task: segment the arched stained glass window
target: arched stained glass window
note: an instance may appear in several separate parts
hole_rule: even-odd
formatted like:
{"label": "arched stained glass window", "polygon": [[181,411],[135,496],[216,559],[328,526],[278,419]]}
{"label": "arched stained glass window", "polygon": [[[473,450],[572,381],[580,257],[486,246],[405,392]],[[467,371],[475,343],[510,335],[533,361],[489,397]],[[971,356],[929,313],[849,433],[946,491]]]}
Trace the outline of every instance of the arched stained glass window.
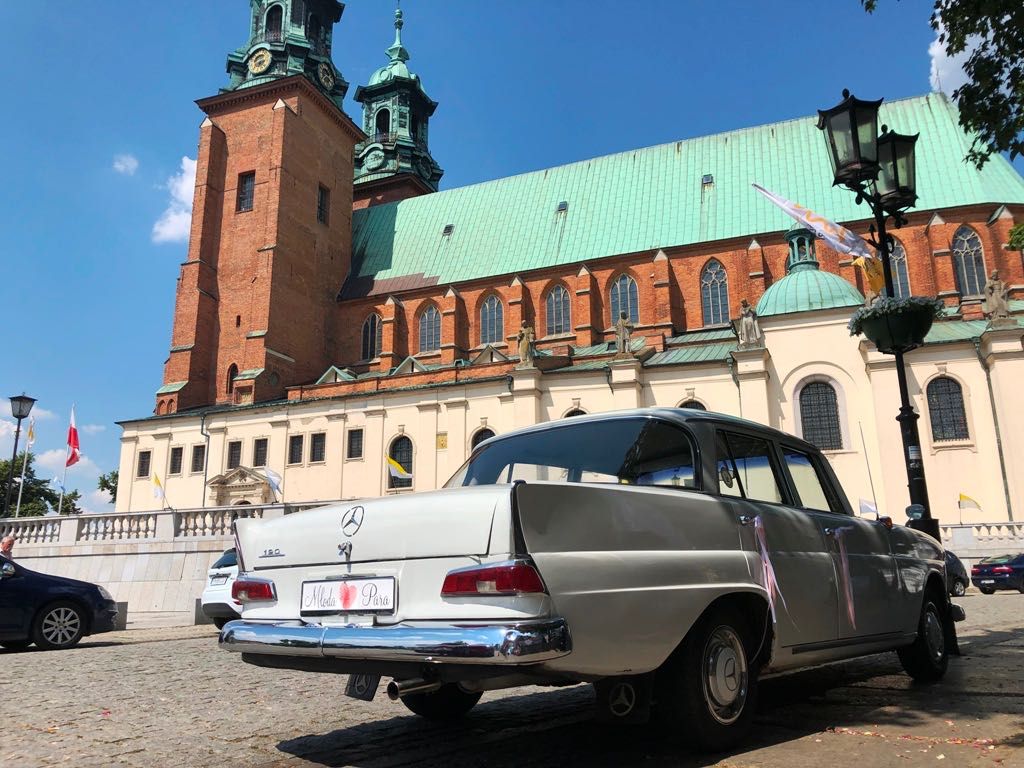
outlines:
{"label": "arched stained glass window", "polygon": [[441,341],[441,317],[439,312],[435,306],[431,305],[420,315],[419,336],[419,352],[426,352],[440,349]]}
{"label": "arched stained glass window", "polygon": [[471,440],[471,449],[475,449],[480,443],[495,436],[495,434],[490,428],[482,428],[474,434]]}
{"label": "arched stained glass window", "polygon": [[551,335],[569,333],[571,329],[570,303],[568,291],[561,285],[556,285],[548,294],[546,302],[546,334]]}
{"label": "arched stained glass window", "polygon": [[897,240],[894,245],[893,251],[890,255],[890,259],[895,296],[899,298],[909,297],[911,294],[906,252],[903,245]]}
{"label": "arched stained glass window", "polygon": [[937,377],[928,384],[926,392],[932,431],[933,442],[969,439],[969,435],[962,388],[957,381],[949,377]]}
{"label": "arched stained glass window", "polygon": [[496,344],[504,341],[503,317],[503,304],[497,296],[492,294],[484,301],[480,311],[481,324],[480,339],[482,344]]}
{"label": "arched stained glass window", "polygon": [[379,356],[382,346],[382,322],[380,316],[376,314],[371,314],[364,322],[362,329],[361,360],[372,360]]}
{"label": "arched stained glass window", "polygon": [[974,230],[966,226],[960,226],[953,237],[952,248],[957,285],[961,296],[981,296],[986,282],[985,268],[982,244],[978,235]]}
{"label": "arched stained glass window", "polygon": [[234,380],[238,373],[238,365],[232,364],[227,371],[226,384],[226,392],[230,395],[234,389]]}
{"label": "arched stained glass window", "polygon": [[679,407],[684,408],[703,411],[706,411],[707,409],[702,403],[696,400],[689,400],[682,403]]}
{"label": "arched stained glass window", "polygon": [[612,284],[610,297],[611,309],[611,325],[614,326],[618,321],[622,312],[626,312],[630,322],[634,324],[639,323],[638,304],[638,291],[636,283],[629,275],[623,274]]}
{"label": "arched stained glass window", "polygon": [[390,460],[388,464],[388,488],[395,489],[412,487],[413,465],[413,446],[411,440],[405,436],[399,436],[391,444],[388,455]]}
{"label": "arched stained glass window", "polygon": [[704,326],[726,324],[730,320],[727,271],[717,259],[711,259],[704,268],[701,277],[701,290]]}
{"label": "arched stained glass window", "polygon": [[826,382],[814,381],[804,386],[800,392],[799,399],[800,417],[803,439],[822,450],[840,450],[843,446],[837,394],[833,386]]}

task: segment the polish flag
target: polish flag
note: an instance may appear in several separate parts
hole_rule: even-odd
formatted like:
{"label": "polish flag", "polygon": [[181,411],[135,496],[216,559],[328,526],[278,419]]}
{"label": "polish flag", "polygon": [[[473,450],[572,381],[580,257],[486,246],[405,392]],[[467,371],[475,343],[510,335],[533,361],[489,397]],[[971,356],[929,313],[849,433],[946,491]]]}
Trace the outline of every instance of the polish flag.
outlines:
{"label": "polish flag", "polygon": [[80,459],[80,448],[78,432],[75,424],[74,405],[71,411],[71,417],[67,440],[68,452],[67,454],[66,467],[69,467],[77,463]]}

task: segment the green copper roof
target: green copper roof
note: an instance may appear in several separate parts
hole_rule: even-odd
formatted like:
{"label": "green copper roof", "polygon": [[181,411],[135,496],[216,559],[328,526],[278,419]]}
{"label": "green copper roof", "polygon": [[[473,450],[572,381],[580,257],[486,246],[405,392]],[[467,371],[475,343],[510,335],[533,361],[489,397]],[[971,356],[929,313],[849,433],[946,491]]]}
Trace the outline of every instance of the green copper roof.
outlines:
{"label": "green copper roof", "polygon": [[[751,188],[752,181],[840,222],[867,219],[868,209],[854,204],[854,195],[831,185],[832,174],[825,146],[814,116],[650,147],[368,208],[353,213],[353,272],[342,294],[349,297],[462,281],[668,247],[785,230],[792,220]],[[917,144],[919,210],[983,203],[1024,203],[1024,181],[1002,156],[994,156],[981,172],[962,162],[970,143],[959,127],[956,107],[942,94],[929,95],[883,104],[880,120],[896,131],[922,134]],[[557,210],[562,200],[569,205],[564,213]],[[703,184],[704,175],[712,175],[713,182]]]}
{"label": "green copper roof", "polygon": [[761,317],[816,310],[858,306],[864,304],[864,297],[855,287],[838,275],[815,269],[801,269],[791,273],[768,288],[759,301],[756,308],[757,314]]}

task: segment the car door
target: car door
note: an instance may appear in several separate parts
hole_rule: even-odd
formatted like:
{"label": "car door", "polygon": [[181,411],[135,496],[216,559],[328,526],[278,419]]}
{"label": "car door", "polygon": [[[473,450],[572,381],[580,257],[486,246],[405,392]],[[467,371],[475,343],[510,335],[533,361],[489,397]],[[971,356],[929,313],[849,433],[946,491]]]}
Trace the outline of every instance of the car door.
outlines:
{"label": "car door", "polygon": [[0,565],[10,565],[14,570],[13,574],[0,576],[0,638],[19,639],[27,636],[29,621],[36,606],[36,602],[29,593],[30,579],[31,573],[0,556]]}
{"label": "car door", "polygon": [[795,446],[783,444],[780,448],[788,476],[796,496],[795,503],[816,521],[828,546],[838,578],[839,596],[839,639],[845,639],[887,634],[901,630],[901,588],[893,555],[890,530],[882,523],[858,518],[850,514],[839,495],[838,485],[821,456]]}
{"label": "car door", "polygon": [[[821,529],[816,519],[805,511],[785,504],[785,493],[774,448],[767,438],[744,432],[719,430],[716,439],[718,453],[716,471],[720,495],[729,498],[746,548],[758,552],[762,546],[766,547],[768,560],[779,586],[780,595],[775,599],[775,631],[779,644],[782,648],[832,642],[838,638],[838,596],[836,572]],[[763,544],[759,539],[756,520],[759,516],[763,533]],[[756,574],[758,581],[764,581],[760,574]]]}

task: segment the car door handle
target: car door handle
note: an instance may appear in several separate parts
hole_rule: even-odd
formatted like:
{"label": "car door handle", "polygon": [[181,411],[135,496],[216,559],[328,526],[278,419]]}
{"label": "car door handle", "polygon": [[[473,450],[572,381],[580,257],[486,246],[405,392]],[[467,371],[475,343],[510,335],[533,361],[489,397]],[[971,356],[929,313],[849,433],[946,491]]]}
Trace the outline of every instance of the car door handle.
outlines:
{"label": "car door handle", "polygon": [[743,526],[748,526],[754,523],[755,516],[743,514],[738,517],[738,522]]}
{"label": "car door handle", "polygon": [[835,538],[837,535],[838,529],[830,527],[826,527],[824,530],[824,536]]}

